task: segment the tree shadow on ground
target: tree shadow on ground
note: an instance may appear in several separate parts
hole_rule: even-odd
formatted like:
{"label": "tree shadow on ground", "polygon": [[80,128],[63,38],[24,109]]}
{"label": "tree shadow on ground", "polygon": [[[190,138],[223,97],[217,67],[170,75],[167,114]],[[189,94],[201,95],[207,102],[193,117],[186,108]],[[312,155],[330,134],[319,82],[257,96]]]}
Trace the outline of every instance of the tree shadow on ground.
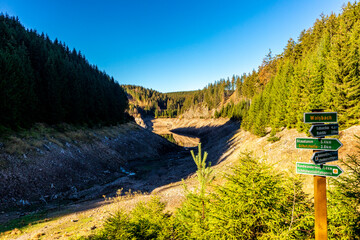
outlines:
{"label": "tree shadow on ground", "polygon": [[[98,196],[93,199],[81,199],[72,203],[64,202],[55,207],[51,204],[40,214],[31,213],[21,217],[13,218],[13,222],[9,222],[2,227],[0,232],[8,231],[16,228],[20,229],[27,226],[27,225],[64,216],[70,214],[97,208],[105,203],[102,194],[110,197],[115,195],[117,189],[123,188],[123,193],[129,190],[145,192],[151,193],[156,188],[185,179],[196,172],[196,166],[190,154],[190,150],[194,150],[197,154],[197,148],[180,148],[176,146],[170,150],[165,148],[160,157],[156,158],[138,159],[127,164],[125,167],[135,174],[124,177],[116,180],[116,184],[111,184],[105,187],[98,192]],[[231,139],[240,127],[240,122],[230,120],[223,125],[214,126],[179,128],[171,130],[171,132],[181,135],[200,138],[204,150],[209,153],[207,161],[215,165],[227,158],[221,158],[231,145],[232,141]]]}
{"label": "tree shadow on ground", "polygon": [[187,136],[194,137],[199,137],[202,144],[204,150],[208,152],[209,156],[208,157],[208,161],[212,162],[213,165],[215,165],[226,159],[226,157],[221,159],[221,157],[232,144],[232,138],[237,131],[240,127],[240,122],[230,120],[223,125],[214,127],[212,126],[208,126],[197,128],[193,127],[172,129],[171,132]]}

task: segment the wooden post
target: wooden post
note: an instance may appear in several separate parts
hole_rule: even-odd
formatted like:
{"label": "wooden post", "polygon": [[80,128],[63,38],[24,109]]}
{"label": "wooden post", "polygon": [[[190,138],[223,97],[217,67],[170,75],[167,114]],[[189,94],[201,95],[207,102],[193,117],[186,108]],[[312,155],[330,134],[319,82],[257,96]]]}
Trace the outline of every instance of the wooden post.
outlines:
{"label": "wooden post", "polygon": [[327,208],[326,187],[326,177],[320,176],[314,176],[314,190],[315,212],[315,240],[327,240]]}
{"label": "wooden post", "polygon": [[[315,216],[315,240],[326,240],[328,239],[327,234],[327,207],[326,186],[326,177],[320,176],[314,176],[314,194]],[[314,112],[323,112],[323,110],[319,109],[315,109],[311,111]],[[318,152],[318,150],[313,150],[313,152]],[[315,123],[312,125],[316,125]]]}

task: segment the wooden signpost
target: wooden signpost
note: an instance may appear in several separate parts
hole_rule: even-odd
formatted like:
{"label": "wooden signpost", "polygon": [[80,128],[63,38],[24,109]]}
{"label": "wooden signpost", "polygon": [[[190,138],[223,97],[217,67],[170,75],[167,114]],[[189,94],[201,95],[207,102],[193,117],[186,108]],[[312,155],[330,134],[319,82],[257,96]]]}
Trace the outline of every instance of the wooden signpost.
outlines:
{"label": "wooden signpost", "polygon": [[[337,112],[323,112],[320,110],[315,110],[310,113],[304,113],[304,123],[312,123],[313,125],[310,129],[310,133],[314,138],[296,138],[296,149],[312,149],[314,153],[311,160],[316,164],[296,162],[296,172],[300,174],[314,175],[314,194],[315,216],[315,240],[323,240],[327,239],[327,210],[326,187],[326,177],[337,177],[344,172],[338,165],[323,165],[327,162],[338,160],[338,154],[337,150],[342,147],[342,143],[337,139],[323,138],[326,136],[338,135],[339,133],[337,121]],[[325,123],[337,123],[335,124],[323,124]],[[325,151],[318,151],[320,150],[327,150]]]}

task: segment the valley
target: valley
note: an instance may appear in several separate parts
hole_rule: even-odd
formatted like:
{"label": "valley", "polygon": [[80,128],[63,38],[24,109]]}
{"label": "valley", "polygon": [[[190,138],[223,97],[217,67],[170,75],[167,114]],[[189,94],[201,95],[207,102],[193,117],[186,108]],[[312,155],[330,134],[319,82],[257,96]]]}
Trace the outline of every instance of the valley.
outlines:
{"label": "valley", "polygon": [[[96,8],[91,4],[65,7],[75,16],[49,13],[58,6],[31,4],[39,9],[9,1],[10,13],[0,8],[0,239],[62,239],[85,240],[133,239],[360,239],[360,2],[350,2],[326,15],[310,16],[309,7],[315,11],[333,7],[330,2],[258,3],[246,10],[247,3],[233,1],[215,6],[199,3],[153,3],[142,10],[143,2],[100,4]],[[283,23],[291,25],[291,19],[295,19],[292,28],[299,37],[286,39],[294,34]],[[260,19],[266,13],[272,13],[265,19]],[[315,19],[313,25],[309,26],[309,19]],[[50,25],[38,28],[44,22]],[[240,13],[241,8],[249,15]]]}
{"label": "valley", "polygon": [[[196,186],[195,175],[196,167],[190,155],[191,147],[177,147],[170,143],[162,144],[164,153],[148,158],[140,157],[129,162],[122,168],[127,170],[125,175],[101,184],[95,184],[91,187],[77,191],[76,199],[66,200],[59,202],[51,202],[36,209],[26,208],[22,210],[1,212],[0,216],[3,232],[0,236],[1,239],[66,239],[73,237],[86,236],[95,232],[103,225],[105,219],[120,206],[130,209],[138,202],[148,199],[153,195],[157,195],[167,204],[166,209],[172,212],[179,207],[185,198],[182,178],[190,189]],[[181,141],[186,144],[195,144],[194,139],[198,139],[209,154],[208,160],[212,162],[216,184],[221,184],[226,173],[231,172],[232,167],[242,153],[251,152],[254,156],[272,164],[279,172],[283,171],[295,174],[295,161],[308,162],[311,156],[310,152],[295,149],[295,138],[307,136],[303,133],[298,133],[294,130],[283,130],[278,133],[279,141],[272,143],[267,140],[270,136],[258,137],[250,133],[239,129],[239,123],[223,119],[163,119],[146,119],[148,129],[131,126],[137,130],[133,134],[144,134],[143,131],[149,132],[150,127],[154,133],[162,134],[175,133],[174,138],[185,136]],[[340,152],[340,157],[345,158],[347,154],[350,154],[356,142],[354,134],[360,135],[360,126],[355,126],[340,132],[340,138],[344,145]],[[301,176],[305,183],[305,190],[308,194],[313,195],[312,176]],[[155,138],[151,137],[153,146],[157,146],[154,141],[163,142],[163,138]],[[127,145],[127,149],[134,149],[135,145]],[[189,141],[185,142],[186,136],[190,136]],[[145,156],[149,153],[141,151]],[[118,189],[123,189],[120,195]],[[124,148],[122,152],[128,152]],[[128,193],[131,188],[132,194]]]}
{"label": "valley", "polygon": [[[114,197],[118,189],[123,189],[124,192],[132,191],[146,193],[161,191],[155,189],[164,188],[170,184],[180,185],[176,183],[189,177],[196,171],[196,167],[189,153],[190,147],[180,147],[149,131],[133,124],[125,124],[109,130],[101,135],[97,133],[102,142],[93,139],[89,142],[77,142],[75,151],[91,158],[92,165],[97,165],[102,162],[107,162],[106,169],[96,168],[97,172],[88,172],[86,168],[78,167],[79,172],[72,175],[70,170],[67,175],[60,175],[59,181],[53,179],[51,184],[56,186],[60,185],[60,178],[63,185],[71,185],[70,190],[63,192],[56,192],[50,188],[53,194],[47,197],[45,203],[41,200],[48,190],[45,182],[36,182],[37,176],[29,174],[27,178],[28,182],[35,182],[38,192],[41,188],[45,193],[31,194],[26,191],[22,191],[22,195],[11,196],[6,189],[18,191],[15,184],[7,181],[2,184],[8,184],[7,188],[3,187],[3,202],[9,199],[8,210],[17,205],[17,211],[3,211],[0,215],[1,231],[12,232],[10,220],[21,223],[17,226],[21,229],[28,226],[21,224],[22,219],[43,212],[48,212],[42,218],[48,219],[51,215],[51,219],[66,212],[81,212],[93,206],[105,204],[103,196]],[[204,120],[200,126],[190,125],[195,122],[172,122],[166,119],[156,119],[153,124],[155,132],[163,134],[179,131],[175,138],[190,146],[196,146],[201,139],[211,142],[214,135],[225,130],[234,132],[239,128],[236,122],[222,125],[229,120],[212,121]],[[48,175],[54,175],[52,171],[47,170],[55,165],[54,160],[64,161],[63,155],[71,154],[74,149],[70,149],[65,146],[63,150],[59,150],[60,146],[54,144],[51,151],[41,153],[42,161],[29,164],[33,170],[41,164],[41,171],[49,171]],[[18,172],[7,169],[2,169],[2,174],[10,176],[23,175],[20,167]],[[94,179],[85,186],[82,182],[76,181],[77,177],[83,179],[90,178],[90,174]],[[22,189],[36,187],[25,182],[21,182]],[[95,155],[85,151],[95,147],[99,152]],[[11,203],[11,199],[15,196],[24,200]],[[77,155],[78,159],[71,160],[75,162],[82,159],[82,155]],[[227,141],[225,134],[225,139],[218,139],[218,143]],[[49,158],[54,159],[48,163],[43,162]],[[112,152],[104,156],[103,151]],[[31,202],[29,199],[40,199]],[[170,125],[180,127],[174,129]],[[33,156],[27,153],[29,159]],[[4,234],[6,240],[9,234]],[[122,144],[115,144],[113,140]],[[25,234],[25,239],[30,235]],[[105,145],[99,148],[99,144]],[[132,137],[136,137],[136,142]],[[10,235],[10,239],[15,236]],[[57,194],[58,199],[54,198]],[[32,230],[29,234],[33,235]],[[45,175],[45,179],[49,178]]]}

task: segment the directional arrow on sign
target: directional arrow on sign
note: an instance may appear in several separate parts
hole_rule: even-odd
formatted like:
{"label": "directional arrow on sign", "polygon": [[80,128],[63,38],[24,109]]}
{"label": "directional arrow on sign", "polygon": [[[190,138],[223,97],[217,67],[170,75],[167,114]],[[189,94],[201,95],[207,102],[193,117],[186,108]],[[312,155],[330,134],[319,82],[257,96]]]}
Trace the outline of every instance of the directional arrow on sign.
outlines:
{"label": "directional arrow on sign", "polygon": [[309,131],[313,137],[322,137],[327,136],[338,135],[339,133],[339,125],[337,124],[323,124],[319,125],[312,125]]}
{"label": "directional arrow on sign", "polygon": [[299,149],[305,149],[322,150],[337,151],[342,145],[342,144],[338,139],[328,138],[319,139],[311,138],[296,138],[296,148]]}
{"label": "directional arrow on sign", "polygon": [[305,163],[297,162],[296,165],[296,173],[309,175],[313,175],[329,177],[337,177],[343,173],[344,172],[339,166],[335,165],[317,165],[309,163]]}
{"label": "directional arrow on sign", "polygon": [[315,152],[312,157],[311,160],[316,164],[322,164],[324,163],[338,160],[338,151],[321,151],[319,152]]}

